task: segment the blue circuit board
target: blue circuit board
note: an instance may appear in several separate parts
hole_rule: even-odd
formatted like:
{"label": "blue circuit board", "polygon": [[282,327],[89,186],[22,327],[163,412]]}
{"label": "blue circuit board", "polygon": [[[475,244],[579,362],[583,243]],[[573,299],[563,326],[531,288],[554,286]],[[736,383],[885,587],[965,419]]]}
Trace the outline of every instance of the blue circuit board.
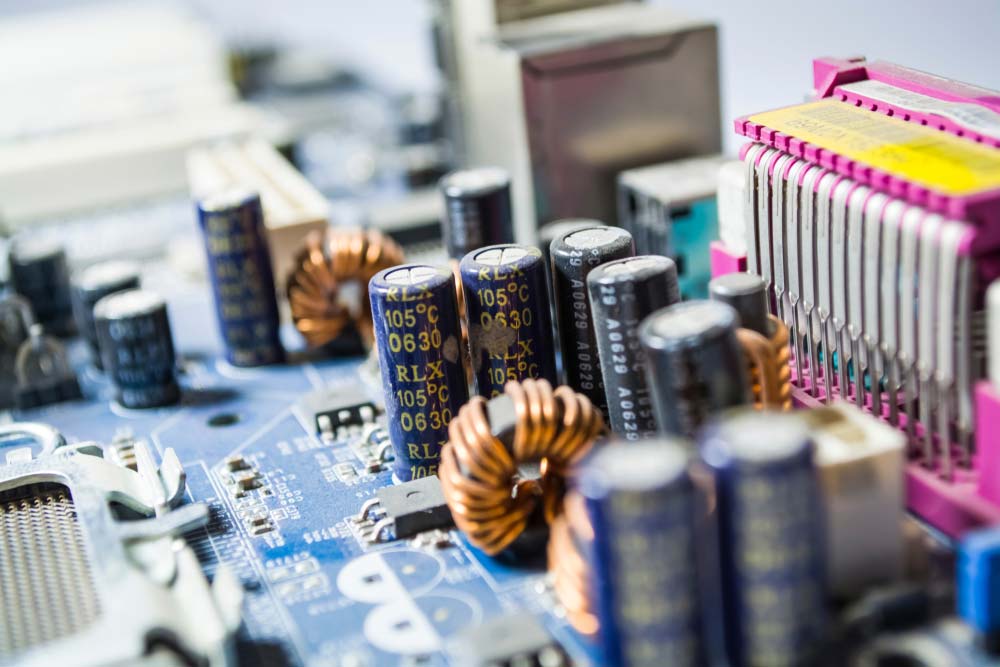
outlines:
{"label": "blue circuit board", "polygon": [[[69,442],[94,441],[105,444],[124,436],[147,440],[159,454],[173,447],[186,471],[188,500],[209,505],[212,519],[208,527],[188,536],[210,579],[223,562],[243,581],[246,597],[237,651],[240,665],[445,665],[444,644],[457,632],[496,616],[522,613],[536,615],[577,665],[593,664],[593,647],[569,628],[546,587],[544,556],[537,562],[507,562],[484,555],[453,529],[445,540],[424,546],[404,539],[373,543],[364,538],[352,519],[379,488],[393,484],[389,469],[369,473],[359,449],[360,433],[329,441],[316,436],[315,426],[294,408],[304,394],[322,388],[344,389],[379,405],[381,388],[362,378],[363,358],[314,360],[294,355],[288,365],[253,369],[232,368],[218,358],[219,347],[209,295],[199,286],[158,285],[154,276],[145,283],[167,296],[175,342],[181,357],[181,382],[186,392],[180,406],[133,412],[111,404],[108,382],[90,365],[83,345],[70,347],[87,399],[15,414],[16,419],[45,422],[59,429]],[[235,492],[227,460],[240,455],[259,477],[259,487],[243,492]],[[298,344],[293,330],[283,331],[291,347]]]}

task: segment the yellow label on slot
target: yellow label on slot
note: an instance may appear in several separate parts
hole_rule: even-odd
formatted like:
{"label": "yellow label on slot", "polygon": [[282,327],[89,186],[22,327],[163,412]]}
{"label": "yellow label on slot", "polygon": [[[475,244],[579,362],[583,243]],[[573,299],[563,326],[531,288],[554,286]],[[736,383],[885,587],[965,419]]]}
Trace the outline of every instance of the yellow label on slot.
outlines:
{"label": "yellow label on slot", "polygon": [[985,146],[941,131],[862,109],[830,98],[758,114],[750,117],[753,122],[839,154],[866,165],[947,195],[960,196],[1000,188],[1000,149]]}

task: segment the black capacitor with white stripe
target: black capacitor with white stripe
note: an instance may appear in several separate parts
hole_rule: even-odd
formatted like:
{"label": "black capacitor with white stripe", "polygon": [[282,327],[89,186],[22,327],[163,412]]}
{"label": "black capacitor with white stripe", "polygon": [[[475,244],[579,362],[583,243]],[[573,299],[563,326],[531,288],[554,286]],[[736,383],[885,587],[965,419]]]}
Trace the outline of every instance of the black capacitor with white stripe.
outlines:
{"label": "black capacitor with white stripe", "polygon": [[612,431],[627,440],[637,440],[654,435],[657,431],[656,419],[644,370],[646,359],[639,338],[639,326],[646,317],[655,311],[681,301],[676,264],[667,257],[652,255],[624,259],[601,264],[586,277]]}
{"label": "black capacitor with white stripe", "polygon": [[603,263],[634,256],[634,245],[631,235],[624,229],[597,224],[593,226],[571,231],[555,239],[550,246],[553,274],[553,282],[562,365],[567,384],[574,390],[585,395],[608,418],[608,407],[598,354],[598,347],[587,287],[587,275]]}

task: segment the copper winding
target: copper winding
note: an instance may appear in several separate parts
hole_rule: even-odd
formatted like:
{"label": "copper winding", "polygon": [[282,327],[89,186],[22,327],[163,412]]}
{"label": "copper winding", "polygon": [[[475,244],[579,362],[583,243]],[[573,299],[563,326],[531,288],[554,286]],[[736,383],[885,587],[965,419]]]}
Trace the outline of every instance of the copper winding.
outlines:
{"label": "copper winding", "polygon": [[[507,382],[504,395],[512,400],[516,419],[510,445],[505,445],[493,432],[488,419],[486,399],[476,395],[465,404],[449,424],[449,441],[442,450],[439,473],[445,497],[457,525],[474,545],[493,556],[510,545],[525,529],[540,503],[546,523],[551,523],[561,511],[565,472],[588,451],[596,438],[604,432],[603,417],[586,397],[563,385],[553,390],[548,381],[527,379],[522,382]],[[521,479],[520,466],[528,463],[540,463],[541,476],[537,479]]]}
{"label": "copper winding", "polygon": [[750,329],[740,328],[737,332],[737,337],[748,359],[751,390],[755,407],[760,408],[774,408],[790,410],[792,406],[791,397],[791,371],[789,363],[788,330],[782,321],[773,316],[769,316],[772,333],[770,338]]}
{"label": "copper winding", "polygon": [[597,632],[599,625],[593,606],[590,584],[590,575],[588,563],[581,551],[581,547],[593,542],[593,529],[584,509],[582,497],[571,491],[564,500],[564,512],[552,523],[548,548],[548,568],[556,596],[566,613],[567,620],[581,634],[592,635]]}
{"label": "copper winding", "polygon": [[[373,338],[370,303],[367,297],[368,282],[379,271],[403,263],[404,257],[402,249],[390,238],[377,230],[357,228],[330,228],[324,232],[313,231],[306,237],[305,244],[296,257],[294,269],[290,272],[287,283],[287,292],[294,324],[310,346],[321,346],[334,340],[349,326],[356,326],[365,341],[370,344]],[[360,288],[360,303],[353,308],[341,301],[342,288],[349,283],[356,283]]]}
{"label": "copper winding", "polygon": [[469,338],[468,319],[466,312],[464,290],[460,270],[460,265],[458,261],[454,259],[450,261],[450,267],[454,278],[458,313],[460,322],[462,343],[461,348],[467,383],[471,384],[474,378],[473,376],[472,363]]}

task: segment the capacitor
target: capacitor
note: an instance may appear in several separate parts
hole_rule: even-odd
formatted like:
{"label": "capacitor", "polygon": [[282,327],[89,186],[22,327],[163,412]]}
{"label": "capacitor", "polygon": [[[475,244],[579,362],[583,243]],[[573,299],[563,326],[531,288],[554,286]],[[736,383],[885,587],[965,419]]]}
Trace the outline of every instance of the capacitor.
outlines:
{"label": "capacitor", "polygon": [[472,365],[479,394],[487,398],[502,394],[506,382],[527,379],[544,379],[555,385],[556,373],[547,283],[541,252],[535,247],[502,243],[468,253],[461,262],[460,268],[468,326]]}
{"label": "capacitor", "polygon": [[174,404],[180,399],[180,392],[175,373],[175,355],[166,303],[157,293],[141,289],[134,289],[112,294],[101,299],[94,307],[94,320],[104,369],[114,385],[116,401],[125,408],[149,408]]}
{"label": "capacitor", "polygon": [[585,461],[578,475],[576,489],[582,496],[593,528],[591,588],[597,611],[600,640],[606,664],[625,667],[694,666],[704,664],[700,627],[700,612],[694,519],[696,510],[693,486],[689,477],[687,449],[677,440],[651,439],[636,443],[604,445]]}
{"label": "capacitor", "polygon": [[93,312],[94,305],[104,297],[117,292],[140,288],[140,269],[135,263],[124,261],[110,261],[90,266],[72,280],[73,311],[78,331],[91,347],[95,364],[98,368],[102,367]]}
{"label": "capacitor", "polygon": [[509,173],[498,167],[478,167],[455,171],[443,176],[439,185],[445,204],[445,212],[442,222],[443,237],[449,257],[459,260],[471,251],[490,245],[513,243],[514,237]]}
{"label": "capacitor", "polygon": [[60,243],[43,237],[25,236],[15,238],[11,245],[8,257],[10,282],[15,291],[29,301],[37,322],[49,333],[59,336],[70,336],[75,332],[73,319],[69,269],[65,251]]}
{"label": "capacitor", "polygon": [[792,410],[792,393],[789,338],[788,328],[781,319],[768,313],[766,283],[760,276],[750,273],[734,272],[717,277],[709,282],[710,296],[713,300],[728,304],[736,310],[741,324],[737,337],[748,359],[748,378],[754,404],[758,406]]}
{"label": "capacitor", "polygon": [[460,319],[457,306],[454,276],[448,269],[421,265],[403,265],[379,271],[369,282],[369,291],[391,443],[395,451],[394,472],[396,478],[403,481],[437,474],[441,449],[448,440],[448,424],[469,397],[461,348]]}
{"label": "capacitor", "polygon": [[554,240],[550,247],[552,258],[553,282],[562,365],[567,385],[586,396],[608,418],[608,407],[598,354],[597,342],[587,288],[587,275],[601,264],[635,255],[632,236],[625,229],[597,225],[569,232]]}
{"label": "capacitor", "polygon": [[710,281],[709,286],[710,298],[728,304],[736,310],[740,321],[740,326],[757,332],[766,336],[770,336],[767,306],[766,284],[760,276],[751,273],[735,272],[717,277]]}
{"label": "capacitor", "polygon": [[571,218],[552,221],[541,226],[538,231],[538,246],[542,252],[547,268],[551,266],[551,245],[554,240],[574,231],[600,226],[607,226],[598,220],[579,218]]}
{"label": "capacitor", "polygon": [[718,558],[721,581],[723,623],[728,664],[738,667],[816,664],[814,652],[818,649],[826,625],[823,546],[823,521],[813,447],[806,422],[789,413],[743,410],[710,427],[703,435],[700,450],[702,460],[714,479]]}
{"label": "capacitor", "polygon": [[662,433],[691,437],[712,414],[730,407],[746,404],[749,400],[745,358],[736,336],[738,316],[734,309],[723,303],[704,300],[694,300],[673,305],[652,314],[640,325],[640,340],[647,357],[646,375],[651,391],[659,429]]}
{"label": "capacitor", "polygon": [[208,271],[215,301],[218,322],[226,350],[226,359],[231,365],[247,367],[281,363],[285,357],[279,334],[280,321],[271,262],[260,199],[256,193],[237,188],[200,200],[197,206],[199,222],[202,229],[208,260]]}
{"label": "capacitor", "polygon": [[676,264],[671,259],[661,256],[641,256],[609,262],[598,267],[589,274],[587,281],[612,432],[628,440],[636,440],[654,435],[658,429],[645,373],[645,353],[639,341],[639,325],[650,313],[681,301]]}

